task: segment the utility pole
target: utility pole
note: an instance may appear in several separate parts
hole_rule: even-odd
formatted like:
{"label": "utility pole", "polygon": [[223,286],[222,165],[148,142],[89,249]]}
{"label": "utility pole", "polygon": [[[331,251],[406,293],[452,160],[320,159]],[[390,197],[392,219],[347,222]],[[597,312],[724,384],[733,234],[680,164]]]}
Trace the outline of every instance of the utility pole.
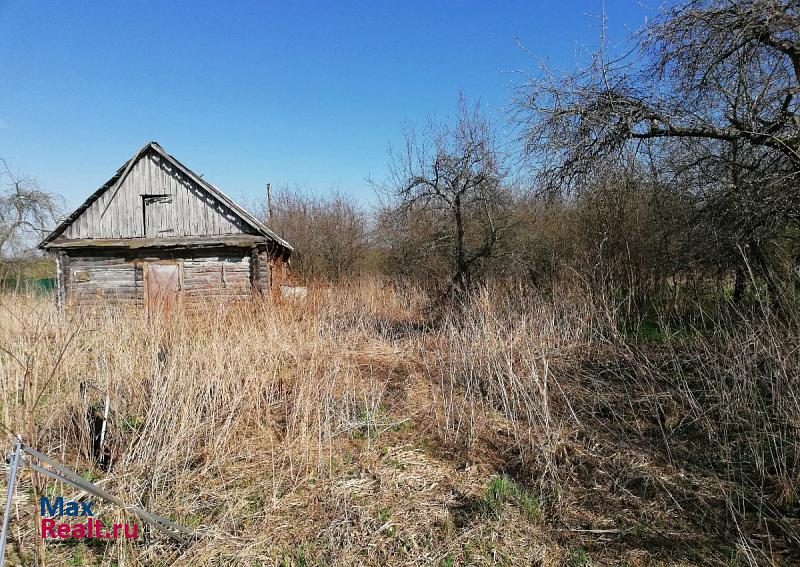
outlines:
{"label": "utility pole", "polygon": [[267,199],[267,206],[268,220],[267,222],[271,224],[273,219],[272,196],[271,183],[266,183]]}

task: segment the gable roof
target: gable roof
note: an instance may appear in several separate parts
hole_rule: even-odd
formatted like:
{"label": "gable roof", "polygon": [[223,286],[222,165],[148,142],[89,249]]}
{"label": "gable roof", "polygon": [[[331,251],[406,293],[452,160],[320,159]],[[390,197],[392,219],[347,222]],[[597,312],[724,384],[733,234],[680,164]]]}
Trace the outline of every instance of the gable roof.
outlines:
{"label": "gable roof", "polygon": [[231,199],[215,186],[190,170],[175,158],[167,153],[157,142],[151,141],[143,146],[126,162],[122,165],[112,177],[72,213],[68,216],[39,244],[38,248],[45,249],[91,206],[101,195],[110,190],[118,190],[135,163],[149,152],[153,151],[169,162],[177,169],[226,206],[247,225],[251,227],[258,235],[266,237],[284,248],[291,254],[293,247],[286,241],[280,237]]}

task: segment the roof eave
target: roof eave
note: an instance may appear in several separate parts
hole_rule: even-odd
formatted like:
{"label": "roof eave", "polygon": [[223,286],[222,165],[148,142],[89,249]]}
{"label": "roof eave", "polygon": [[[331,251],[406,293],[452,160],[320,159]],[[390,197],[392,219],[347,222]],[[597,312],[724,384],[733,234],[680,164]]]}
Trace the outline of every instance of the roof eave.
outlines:
{"label": "roof eave", "polygon": [[135,249],[158,248],[194,248],[217,247],[249,248],[253,246],[266,244],[271,241],[262,235],[220,235],[218,236],[184,237],[150,238],[84,239],[65,239],[52,241],[47,245],[48,249],[60,250],[71,249]]}

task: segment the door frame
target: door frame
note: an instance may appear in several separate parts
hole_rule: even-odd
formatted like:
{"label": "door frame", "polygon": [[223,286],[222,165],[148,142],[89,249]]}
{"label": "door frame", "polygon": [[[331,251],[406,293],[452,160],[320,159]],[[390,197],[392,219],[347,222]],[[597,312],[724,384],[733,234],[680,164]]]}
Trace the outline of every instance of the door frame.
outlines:
{"label": "door frame", "polygon": [[182,302],[184,286],[184,270],[183,261],[178,259],[159,259],[155,260],[143,260],[139,261],[142,268],[143,296],[144,306],[149,316],[152,311],[150,303],[150,297],[148,291],[148,267],[150,264],[163,265],[176,265],[178,269],[178,289],[176,295],[178,304]]}

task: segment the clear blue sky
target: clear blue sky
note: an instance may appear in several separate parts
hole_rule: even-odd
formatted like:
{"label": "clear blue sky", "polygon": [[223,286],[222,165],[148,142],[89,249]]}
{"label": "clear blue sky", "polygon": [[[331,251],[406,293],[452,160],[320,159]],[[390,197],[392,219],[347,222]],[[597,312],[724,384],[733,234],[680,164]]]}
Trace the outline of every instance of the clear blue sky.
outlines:
{"label": "clear blue sky", "polygon": [[[600,0],[449,2],[424,1],[372,2],[42,2],[26,0],[0,0],[0,154],[16,169],[38,178],[47,189],[61,193],[73,207],[98,187],[143,143],[153,140],[236,199],[261,199],[265,183],[303,185],[322,193],[336,186],[366,203],[373,197],[366,176],[384,177],[389,142],[398,142],[403,121],[423,122],[428,115],[451,116],[459,91],[481,101],[489,114],[499,117],[511,94],[510,87],[521,79],[515,72],[535,65],[513,40],[517,36],[531,52],[559,67],[573,67],[578,51],[597,43]],[[607,0],[608,33],[615,42],[655,14],[656,0]]]}

